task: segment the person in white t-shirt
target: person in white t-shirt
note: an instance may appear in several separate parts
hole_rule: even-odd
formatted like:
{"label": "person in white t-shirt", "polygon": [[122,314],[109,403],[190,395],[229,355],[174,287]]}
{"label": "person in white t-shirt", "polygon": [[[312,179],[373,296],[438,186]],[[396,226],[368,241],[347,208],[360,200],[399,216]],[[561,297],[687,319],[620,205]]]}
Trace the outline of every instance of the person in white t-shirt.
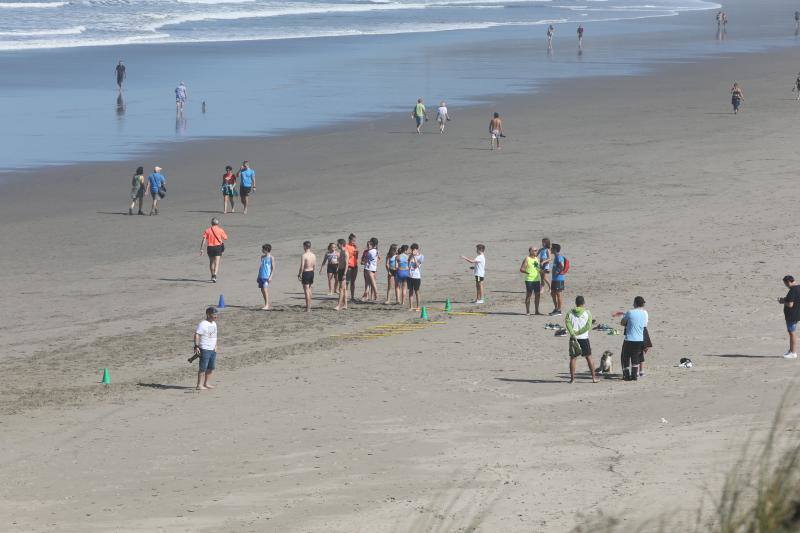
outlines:
{"label": "person in white t-shirt", "polygon": [[362,260],[365,288],[362,298],[363,301],[368,300],[377,301],[377,287],[376,274],[378,267],[379,260],[378,245],[378,239],[374,237],[367,242],[367,247],[362,256]]}
{"label": "person in white t-shirt", "polygon": [[439,125],[440,129],[440,134],[443,134],[444,132],[446,122],[451,120],[451,119],[448,113],[448,109],[445,101],[442,101],[439,106],[437,110],[437,121]]}
{"label": "person in white t-shirt", "polygon": [[[424,261],[424,256],[420,252],[419,244],[413,242],[410,247],[410,253],[408,257],[408,269],[409,273],[407,282],[409,294],[409,306],[410,310],[420,310],[421,306],[420,302],[421,268]],[[416,306],[413,305],[415,301]]]}
{"label": "person in white t-shirt", "polygon": [[476,244],[476,256],[473,260],[465,256],[461,258],[474,266],[470,267],[473,269],[474,273],[476,288],[476,300],[472,303],[479,304],[484,304],[484,290],[485,268],[485,244]]}
{"label": "person in white t-shirt", "polygon": [[201,321],[197,327],[194,337],[194,352],[195,356],[189,359],[190,362],[199,357],[199,367],[196,390],[206,390],[214,388],[209,382],[212,373],[215,369],[217,341],[217,325],[218,311],[214,306],[206,308],[206,316],[205,320]]}

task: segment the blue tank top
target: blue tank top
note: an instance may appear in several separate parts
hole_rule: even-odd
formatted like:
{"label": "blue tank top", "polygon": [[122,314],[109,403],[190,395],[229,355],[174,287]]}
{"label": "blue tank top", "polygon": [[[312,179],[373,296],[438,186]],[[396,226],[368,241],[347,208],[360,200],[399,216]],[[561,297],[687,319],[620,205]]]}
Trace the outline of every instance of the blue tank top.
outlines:
{"label": "blue tank top", "polygon": [[388,262],[390,270],[391,269],[395,269],[396,267],[396,256],[391,256],[393,257],[390,257]]}
{"label": "blue tank top", "polygon": [[408,270],[408,255],[404,254],[402,254],[397,257],[397,265],[398,270]]}

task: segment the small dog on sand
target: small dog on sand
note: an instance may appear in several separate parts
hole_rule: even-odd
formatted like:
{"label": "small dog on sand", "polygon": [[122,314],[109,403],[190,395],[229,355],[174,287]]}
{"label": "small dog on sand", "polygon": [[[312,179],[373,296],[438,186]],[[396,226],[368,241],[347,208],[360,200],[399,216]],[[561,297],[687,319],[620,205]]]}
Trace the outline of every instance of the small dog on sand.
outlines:
{"label": "small dog on sand", "polygon": [[607,350],[602,355],[600,360],[599,369],[600,373],[604,374],[608,374],[612,373],[613,369],[613,359],[612,361],[613,353]]}

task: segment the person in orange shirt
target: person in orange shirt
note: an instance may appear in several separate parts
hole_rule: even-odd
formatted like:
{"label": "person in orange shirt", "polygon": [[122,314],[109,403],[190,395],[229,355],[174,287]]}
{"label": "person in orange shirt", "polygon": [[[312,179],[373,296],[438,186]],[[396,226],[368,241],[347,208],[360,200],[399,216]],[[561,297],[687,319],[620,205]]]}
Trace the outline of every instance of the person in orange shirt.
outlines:
{"label": "person in orange shirt", "polygon": [[351,233],[348,238],[348,244],[344,245],[348,253],[348,261],[346,281],[350,292],[350,299],[355,300],[355,292],[358,269],[358,261],[359,257],[355,234]]}
{"label": "person in orange shirt", "polygon": [[219,225],[219,220],[216,218],[212,218],[210,227],[205,230],[202,235],[202,239],[199,254],[203,255],[203,247],[207,244],[206,250],[209,260],[209,268],[211,276],[211,282],[216,283],[217,279],[217,275],[221,258],[225,248],[224,243],[228,238],[225,232]]}

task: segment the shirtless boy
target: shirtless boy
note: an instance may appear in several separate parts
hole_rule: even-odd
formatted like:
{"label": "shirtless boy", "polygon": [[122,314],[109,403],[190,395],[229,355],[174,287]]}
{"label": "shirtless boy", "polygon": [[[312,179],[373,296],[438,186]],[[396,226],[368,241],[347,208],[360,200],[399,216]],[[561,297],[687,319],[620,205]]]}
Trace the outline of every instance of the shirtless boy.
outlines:
{"label": "shirtless boy", "polygon": [[314,275],[316,267],[316,256],[311,250],[311,241],[304,241],[303,246],[304,251],[301,257],[300,266],[298,273],[298,279],[302,284],[305,300],[305,311],[310,312],[312,293],[312,287],[314,280]]}
{"label": "shirtless boy", "polygon": [[500,142],[500,138],[504,136],[503,131],[502,125],[502,121],[500,118],[499,113],[495,112],[490,122],[490,126],[489,128],[491,136],[490,143],[490,150],[495,150],[495,143],[497,150],[501,150]]}

